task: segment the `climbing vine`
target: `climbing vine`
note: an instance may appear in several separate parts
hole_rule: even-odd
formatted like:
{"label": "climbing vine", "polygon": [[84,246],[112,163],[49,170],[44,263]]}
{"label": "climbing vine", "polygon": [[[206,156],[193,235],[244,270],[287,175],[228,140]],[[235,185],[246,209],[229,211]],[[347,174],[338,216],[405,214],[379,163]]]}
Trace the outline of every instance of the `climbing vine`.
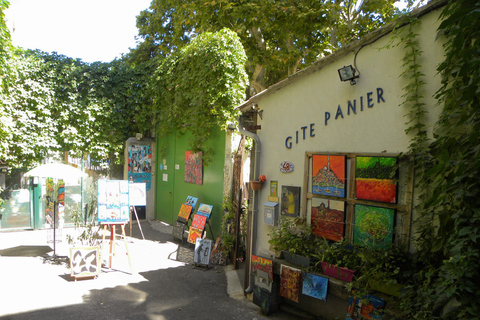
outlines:
{"label": "climbing vine", "polygon": [[442,12],[439,30],[445,37],[445,60],[439,65],[438,70],[442,77],[442,85],[435,96],[443,109],[434,132],[433,141],[428,141],[422,117],[425,113],[421,100],[422,76],[418,61],[421,51],[410,26],[410,31],[405,38],[405,47],[407,51],[404,62],[405,74],[410,77],[410,82],[405,88],[404,103],[409,109],[409,119],[407,132],[415,133],[410,148],[415,157],[419,190],[423,192],[420,196],[421,207],[417,208],[421,213],[419,233],[417,240],[417,272],[414,278],[416,283],[408,287],[401,300],[402,309],[408,319],[480,319],[480,307],[477,300],[480,289],[478,264],[480,259],[480,185],[477,180],[480,175],[480,78],[480,1],[448,1]]}
{"label": "climbing vine", "polygon": [[[157,81],[154,108],[147,114],[151,121],[152,116],[156,125],[157,133],[162,137],[175,133],[180,134],[190,133],[189,147],[195,152],[202,151],[204,164],[213,159],[213,149],[208,145],[211,135],[219,128],[226,130],[228,122],[235,120],[236,114],[234,107],[243,102],[245,90],[247,85],[247,76],[245,69],[246,56],[242,44],[235,33],[227,29],[223,29],[216,33],[204,33],[195,38],[191,43],[176,53],[162,61],[156,72]],[[160,152],[163,146],[159,146]]]}

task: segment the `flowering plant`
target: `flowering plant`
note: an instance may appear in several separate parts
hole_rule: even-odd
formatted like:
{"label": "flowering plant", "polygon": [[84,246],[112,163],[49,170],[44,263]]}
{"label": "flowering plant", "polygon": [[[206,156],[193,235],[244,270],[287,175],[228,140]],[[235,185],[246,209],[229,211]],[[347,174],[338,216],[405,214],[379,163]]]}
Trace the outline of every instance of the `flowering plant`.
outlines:
{"label": "flowering plant", "polygon": [[266,180],[266,176],[264,175],[260,175],[258,179],[263,182],[267,181]]}

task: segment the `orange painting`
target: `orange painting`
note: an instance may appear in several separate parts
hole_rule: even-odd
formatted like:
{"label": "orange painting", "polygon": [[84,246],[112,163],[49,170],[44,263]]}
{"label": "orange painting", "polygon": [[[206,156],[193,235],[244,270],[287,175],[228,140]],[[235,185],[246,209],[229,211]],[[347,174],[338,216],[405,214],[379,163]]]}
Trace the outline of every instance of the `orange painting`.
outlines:
{"label": "orange painting", "polygon": [[192,210],[192,206],[188,205],[182,204],[178,215],[178,220],[186,222],[187,221],[188,221]]}
{"label": "orange painting", "polygon": [[201,238],[203,232],[204,231],[194,227],[190,227],[189,233],[187,241],[190,243],[195,244],[197,238]]}

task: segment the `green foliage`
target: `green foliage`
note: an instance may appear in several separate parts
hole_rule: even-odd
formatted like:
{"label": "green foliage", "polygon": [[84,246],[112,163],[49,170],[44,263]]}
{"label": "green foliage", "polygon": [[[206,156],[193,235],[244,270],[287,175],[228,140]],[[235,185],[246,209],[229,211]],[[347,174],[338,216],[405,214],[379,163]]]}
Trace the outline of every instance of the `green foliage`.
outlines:
{"label": "green foliage", "polygon": [[4,76],[0,94],[2,122],[0,152],[0,158],[12,167],[28,167],[33,163],[38,162],[50,153],[58,151],[69,151],[72,155],[80,157],[85,154],[104,163],[122,162],[124,141],[138,132],[146,134],[147,130],[134,120],[145,109],[144,105],[150,103],[147,86],[148,69],[141,65],[134,68],[116,60],[110,63],[87,63],[54,53],[50,54],[38,51],[26,51],[18,49],[6,60],[8,71]]}
{"label": "green foliage", "polygon": [[196,38],[192,42],[177,53],[163,60],[155,74],[157,79],[154,105],[143,122],[153,121],[160,136],[165,136],[173,133],[182,134],[187,131],[192,133],[189,143],[190,147],[194,152],[203,151],[204,165],[213,159],[213,149],[207,145],[214,128],[220,127],[226,131],[228,122],[233,122],[238,114],[233,108],[243,102],[245,89],[247,85],[247,78],[244,67],[246,58],[243,48],[235,33],[226,28],[216,33],[204,33]]}
{"label": "green foliage", "polygon": [[480,115],[479,111],[480,95],[478,88],[480,69],[480,21],[480,1],[461,0],[448,2],[441,15],[442,22],[438,30],[446,37],[445,52],[445,59],[437,68],[442,77],[442,86],[437,93],[436,97],[443,108],[440,118],[434,133],[434,140],[426,147],[427,142],[423,121],[423,105],[417,102],[420,95],[417,91],[423,86],[423,81],[417,81],[422,75],[417,69],[418,43],[410,40],[411,56],[405,67],[417,83],[412,82],[405,100],[410,106],[411,114],[410,130],[416,133],[410,148],[417,153],[416,158],[421,179],[419,185],[423,192],[420,196],[423,205],[421,223],[417,245],[419,249],[417,263],[419,270],[413,278],[416,282],[408,287],[401,301],[402,308],[409,319],[431,319],[438,316],[447,319],[480,319],[480,308],[478,302],[478,293],[480,289],[478,262],[480,258],[480,185],[477,180],[480,173]]}
{"label": "green foliage", "polygon": [[205,32],[216,32],[226,27],[236,32],[245,49],[248,59],[247,68],[251,83],[257,92],[285,78],[331,52],[342,44],[358,39],[395,18],[398,11],[394,6],[395,0],[360,1],[356,0],[337,1],[297,0],[281,0],[275,1],[265,0],[241,1],[219,0],[206,2],[197,0],[178,1],[170,0],[153,0],[149,9],[142,12],[136,19],[140,37],[144,39],[129,57],[135,61],[147,61],[153,56],[167,57],[190,42],[193,38]]}
{"label": "green foliage", "polygon": [[274,228],[271,233],[269,233],[270,238],[268,242],[270,243],[275,251],[280,251],[284,250],[289,252],[307,257],[311,257],[317,254],[320,247],[320,239],[313,234],[311,226],[305,226],[298,228],[294,220],[287,218],[280,218],[279,226]]}

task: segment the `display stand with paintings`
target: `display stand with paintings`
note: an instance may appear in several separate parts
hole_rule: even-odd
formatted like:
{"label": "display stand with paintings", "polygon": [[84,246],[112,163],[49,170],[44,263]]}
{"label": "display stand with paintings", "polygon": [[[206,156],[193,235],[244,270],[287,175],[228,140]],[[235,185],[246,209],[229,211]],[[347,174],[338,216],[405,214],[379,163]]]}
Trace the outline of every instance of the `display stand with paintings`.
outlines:
{"label": "display stand with paintings", "polygon": [[104,231],[102,239],[102,247],[101,249],[102,255],[104,246],[107,229],[110,228],[110,240],[109,263],[109,268],[111,269],[113,256],[115,255],[114,251],[114,247],[116,236],[116,229],[119,224],[121,227],[121,236],[124,242],[131,272],[133,275],[133,270],[126,240],[125,226],[130,220],[129,191],[129,182],[126,180],[98,180],[97,183],[98,221],[103,227]]}
{"label": "display stand with paintings", "polygon": [[198,198],[190,196],[188,196],[185,202],[181,205],[179,213],[176,221],[173,227],[173,235],[174,239],[181,240],[184,244],[184,233],[188,226],[188,222],[190,218],[191,213],[194,211]]}
{"label": "display stand with paintings", "polygon": [[201,203],[193,219],[192,224],[189,229],[189,233],[187,241],[192,244],[195,244],[197,238],[203,238],[203,233],[206,232],[206,226],[208,226],[210,230],[212,238],[214,238],[212,230],[210,225],[209,220],[213,207],[212,205],[205,204]]}

